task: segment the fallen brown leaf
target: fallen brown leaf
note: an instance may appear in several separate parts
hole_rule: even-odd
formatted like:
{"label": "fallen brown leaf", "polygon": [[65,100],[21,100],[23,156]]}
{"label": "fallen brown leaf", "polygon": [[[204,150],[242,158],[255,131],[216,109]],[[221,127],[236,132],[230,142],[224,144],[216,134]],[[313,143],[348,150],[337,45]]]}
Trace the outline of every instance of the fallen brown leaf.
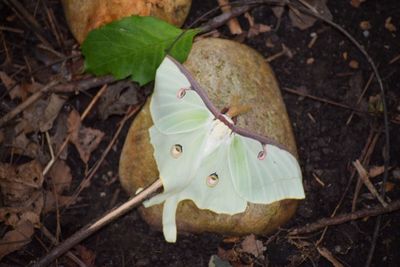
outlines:
{"label": "fallen brown leaf", "polygon": [[68,155],[68,146],[64,146],[64,149],[60,152],[61,147],[63,144],[68,134],[68,116],[63,112],[61,112],[56,120],[55,127],[53,127],[53,129],[55,128],[55,133],[51,138],[51,143],[53,147],[55,154],[59,154],[59,159],[66,160]]}
{"label": "fallen brown leaf", "polygon": [[40,189],[43,183],[42,168],[39,162],[33,159],[33,161],[17,166],[15,165],[0,163],[0,181],[1,191],[3,198],[4,204],[7,205],[25,201],[31,196],[36,189]]}
{"label": "fallen brown leaf", "polygon": [[0,260],[5,256],[13,252],[18,250],[30,242],[32,237],[34,233],[34,228],[33,224],[29,221],[24,220],[24,221],[21,220],[16,227],[12,230],[7,232],[3,237],[0,242]]}
{"label": "fallen brown leaf", "polygon": [[71,171],[69,166],[67,165],[65,161],[61,160],[57,160],[53,165],[49,171],[47,175],[48,178],[51,179],[51,186],[54,187],[54,192],[58,194],[61,194],[64,190],[68,190],[70,186],[72,179]]}
{"label": "fallen brown leaf", "polygon": [[81,127],[80,117],[77,111],[73,110],[70,114],[68,118],[68,129],[71,134],[70,140],[75,146],[83,162],[86,163],[89,161],[91,153],[95,150],[101,141],[104,135],[104,133],[99,130],[82,126]]}
{"label": "fallen brown leaf", "polygon": [[263,253],[266,249],[265,245],[264,247],[262,241],[256,239],[255,235],[253,234],[249,234],[251,235],[246,236],[244,240],[242,241],[241,246],[241,252],[244,252],[249,253],[253,255],[257,258],[264,258]]}
{"label": "fallen brown leaf", "polygon": [[44,196],[44,206],[42,212],[44,214],[54,211],[58,208],[61,208],[68,204],[74,204],[75,200],[73,196],[55,195],[55,193],[50,191],[45,191]]}
{"label": "fallen brown leaf", "polygon": [[19,135],[13,138],[12,137],[10,138],[12,143],[12,154],[23,155],[32,158],[37,158],[38,156],[41,152],[41,147],[36,143],[27,138],[25,133],[21,132]]}
{"label": "fallen brown leaf", "polygon": [[120,115],[124,114],[129,106],[134,105],[138,103],[138,99],[137,95],[138,89],[137,85],[129,81],[121,81],[107,87],[106,92],[102,95],[100,99],[98,108],[101,119],[103,120],[107,119],[110,115]]}
{"label": "fallen brown leaf", "polygon": [[[289,17],[291,20],[293,26],[298,28],[302,30],[304,30],[314,25],[314,24],[317,20],[317,19],[304,13],[302,13],[296,9],[292,8],[289,11]],[[308,4],[312,9],[316,10],[319,14],[321,16],[328,20],[332,20],[333,17],[326,4],[327,0],[304,0],[304,2]]]}
{"label": "fallen brown leaf", "polygon": [[58,115],[66,100],[65,98],[56,94],[51,94],[48,98],[44,99],[40,99],[26,109],[23,113],[23,117],[21,121],[18,126],[18,129],[22,129],[25,134],[32,132],[43,132],[47,131],[52,128],[54,121]]}
{"label": "fallen brown leaf", "polygon": [[66,101],[66,98],[56,94],[51,94],[50,99],[49,97],[48,103],[43,113],[40,121],[39,122],[39,128],[41,132],[44,132],[49,130],[53,127],[53,123],[60,111]]}

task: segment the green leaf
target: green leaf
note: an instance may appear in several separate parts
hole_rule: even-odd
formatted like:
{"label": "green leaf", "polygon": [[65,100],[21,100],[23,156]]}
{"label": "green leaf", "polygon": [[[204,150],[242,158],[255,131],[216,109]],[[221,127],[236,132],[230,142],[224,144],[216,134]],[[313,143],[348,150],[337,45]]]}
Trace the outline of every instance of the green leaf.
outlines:
{"label": "green leaf", "polygon": [[156,70],[161,63],[166,54],[166,50],[176,41],[176,42],[168,54],[181,62],[185,61],[191,48],[193,37],[200,31],[197,29],[192,29],[185,32],[159,19],[152,17],[147,17],[131,16],[118,21],[113,22],[90,32],[82,46],[82,51],[85,58],[85,70],[96,75],[102,75],[111,74],[117,79],[121,79],[131,76],[132,79],[142,85],[154,80]]}

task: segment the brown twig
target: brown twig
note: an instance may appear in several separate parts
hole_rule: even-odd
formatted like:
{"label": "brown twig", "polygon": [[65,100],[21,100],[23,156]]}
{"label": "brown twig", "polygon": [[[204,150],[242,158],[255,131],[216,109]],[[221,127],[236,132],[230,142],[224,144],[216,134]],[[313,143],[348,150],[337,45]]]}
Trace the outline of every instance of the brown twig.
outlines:
{"label": "brown twig", "polygon": [[[223,25],[230,19],[238,16],[250,10],[252,6],[248,5],[238,7],[234,8],[231,9],[231,12],[224,13],[208,21],[207,23],[200,26],[200,31],[203,33],[217,28]],[[208,11],[207,13],[204,15],[208,15]]]}
{"label": "brown twig", "polygon": [[[48,239],[54,244],[52,245],[58,245],[59,243],[57,240],[46,227],[42,226],[41,229],[40,229],[44,236]],[[71,252],[69,250],[67,253],[66,251],[66,256],[76,263],[79,267],[86,267],[86,265],[76,256]]]}
{"label": "brown twig", "polygon": [[283,43],[282,45],[282,50],[279,52],[275,54],[270,56],[265,59],[267,62],[271,62],[276,59],[282,56],[287,56],[288,58],[292,58],[293,56],[293,54],[289,48],[287,48]]}
{"label": "brown twig", "polygon": [[50,91],[55,85],[59,83],[59,81],[51,81],[50,83],[43,87],[43,88],[32,95],[19,105],[1,118],[0,119],[0,127],[4,126],[7,122],[14,118],[24,110],[39,99],[46,93]]}
{"label": "brown twig", "polygon": [[[381,133],[379,132],[381,131],[375,132],[372,130],[369,139],[368,137],[369,142],[367,142],[366,147],[365,145],[363,156],[361,159],[361,163],[366,166],[369,165],[371,155],[375,148],[377,142]],[[358,178],[356,186],[354,191],[352,203],[352,207],[351,211],[354,212],[356,209],[357,199],[360,191],[362,187],[362,182],[361,178]],[[352,179],[355,174],[355,169],[352,175]]]}
{"label": "brown twig", "polygon": [[290,93],[305,97],[318,101],[324,103],[339,107],[346,109],[351,110],[355,112],[361,113],[365,113],[365,112],[351,107],[347,105],[330,100],[312,95],[308,94],[308,93],[297,91],[297,90],[285,87],[283,87],[282,90]]}
{"label": "brown twig", "polygon": [[308,234],[319,230],[327,226],[337,225],[367,217],[376,216],[383,214],[392,212],[400,209],[400,200],[397,200],[390,203],[385,207],[381,205],[377,205],[371,208],[359,210],[355,212],[344,214],[338,215],[334,217],[330,217],[321,219],[315,222],[302,227],[297,228],[290,230],[289,235],[292,236],[303,234]]}
{"label": "brown twig", "polygon": [[387,206],[387,204],[382,197],[381,197],[376,189],[372,183],[369,179],[369,177],[368,173],[364,168],[358,159],[354,163],[353,161],[353,165],[356,169],[358,173],[360,178],[374,197],[377,198],[380,203],[385,207]]}
{"label": "brown twig", "polygon": [[161,179],[157,179],[154,183],[137,195],[131,199],[115,209],[109,212],[95,222],[84,227],[80,230],[75,233],[56,247],[45,256],[36,263],[33,264],[34,267],[43,267],[48,265],[52,262],[57,258],[62,255],[74,246],[104,226],[115,220],[125,214],[140,203],[147,198],[152,194],[162,187],[162,183]]}
{"label": "brown twig", "polygon": [[[228,26],[231,33],[232,34],[241,34],[243,31],[236,17],[233,17],[228,20]],[[218,3],[223,13],[230,13],[231,11],[231,7],[229,3],[229,0],[218,0]]]}
{"label": "brown twig", "polygon": [[67,93],[83,91],[93,88],[101,86],[114,82],[115,82],[115,79],[111,76],[103,76],[99,77],[92,77],[75,81],[63,84],[60,84],[54,87],[51,91],[57,93]]}

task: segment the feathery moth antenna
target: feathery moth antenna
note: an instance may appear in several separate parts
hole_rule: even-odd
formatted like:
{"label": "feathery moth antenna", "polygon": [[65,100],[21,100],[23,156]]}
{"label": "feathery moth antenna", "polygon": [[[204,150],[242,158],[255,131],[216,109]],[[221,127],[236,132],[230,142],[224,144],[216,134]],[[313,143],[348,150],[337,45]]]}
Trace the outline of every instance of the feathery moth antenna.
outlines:
{"label": "feathery moth antenna", "polygon": [[210,175],[206,177],[206,182],[209,187],[214,187],[218,184],[219,180],[219,178],[217,174],[215,173],[214,173],[210,174]]}
{"label": "feathery moth antenna", "polygon": [[262,146],[263,150],[259,152],[257,158],[260,160],[264,160],[267,154],[267,145],[262,144]]}
{"label": "feathery moth antenna", "polygon": [[186,95],[186,91],[192,89],[190,88],[183,88],[179,89],[177,93],[177,98],[179,99],[181,99]]}
{"label": "feathery moth antenna", "polygon": [[172,146],[170,152],[172,157],[176,159],[180,157],[183,152],[183,148],[180,144],[176,144]]}

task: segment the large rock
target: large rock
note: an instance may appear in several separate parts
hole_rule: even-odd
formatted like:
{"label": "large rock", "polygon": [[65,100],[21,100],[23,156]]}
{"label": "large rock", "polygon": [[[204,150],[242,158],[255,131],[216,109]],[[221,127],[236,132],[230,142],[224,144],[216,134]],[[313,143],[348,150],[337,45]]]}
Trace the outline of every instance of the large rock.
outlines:
{"label": "large rock", "polygon": [[[220,109],[229,107],[236,96],[240,99],[240,104],[249,104],[252,110],[238,117],[238,125],[273,138],[288,148],[293,154],[297,155],[295,143],[289,119],[274,75],[270,67],[259,53],[244,45],[232,41],[213,38],[209,38],[195,42],[188,59],[184,64],[206,91],[212,102]],[[199,210],[192,201],[181,201],[177,210],[176,221],[178,231],[197,232],[213,232],[227,234],[241,235],[251,233],[268,233],[276,229],[290,219],[296,210],[297,200],[283,200],[268,205],[250,204],[245,212],[233,216],[217,214],[207,210]],[[129,193],[134,194],[138,188],[148,186],[158,178],[158,171],[153,155],[153,149],[150,143],[148,129],[153,124],[150,113],[148,101],[131,126],[122,151],[120,162],[120,180],[122,185]],[[148,208],[140,207],[139,209],[142,216],[149,224],[161,230],[162,204]]]}
{"label": "large rock", "polygon": [[184,22],[189,12],[191,4],[191,0],[62,0],[65,15],[71,31],[79,43],[82,43],[90,30],[97,28],[103,25],[126,16],[134,15],[147,16],[152,16],[157,17],[177,26],[181,26]]}

